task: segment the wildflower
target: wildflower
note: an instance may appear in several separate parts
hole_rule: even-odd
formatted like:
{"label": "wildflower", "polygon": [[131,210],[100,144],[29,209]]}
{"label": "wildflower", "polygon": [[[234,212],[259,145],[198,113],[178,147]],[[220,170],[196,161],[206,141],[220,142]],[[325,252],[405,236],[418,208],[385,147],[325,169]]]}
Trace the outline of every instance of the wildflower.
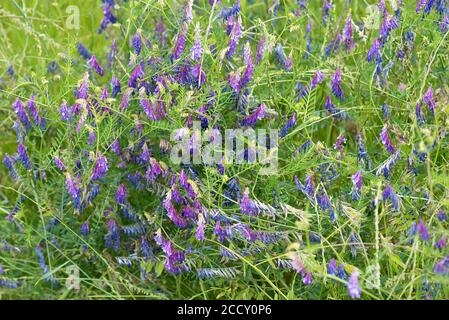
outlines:
{"label": "wildflower", "polygon": [[423,114],[421,110],[421,104],[419,103],[417,103],[415,108],[415,112],[417,120],[418,125],[422,125],[424,123],[424,119]]}
{"label": "wildflower", "polygon": [[175,60],[180,58],[185,48],[186,42],[187,25],[185,24],[183,24],[180,31],[179,31],[172,54],[172,58],[175,59]]}
{"label": "wildflower", "polygon": [[380,136],[381,141],[384,146],[385,146],[387,150],[390,154],[394,154],[395,152],[395,150],[388,135],[388,130],[387,125],[385,125],[382,130]]}
{"label": "wildflower", "polygon": [[81,235],[85,236],[86,237],[89,233],[90,230],[89,223],[90,222],[86,221],[81,225],[80,230]]}
{"label": "wildflower", "polygon": [[302,281],[303,281],[304,284],[309,287],[312,283],[312,276],[310,272],[307,272],[305,276]]}
{"label": "wildflower", "polygon": [[343,30],[343,40],[348,51],[352,51],[353,48],[354,50],[355,44],[354,45],[353,35],[352,20],[351,13],[349,13],[346,19],[345,24]]}
{"label": "wildflower", "polygon": [[351,274],[348,281],[347,286],[349,296],[353,298],[353,299],[358,298],[360,298],[362,290],[361,289],[359,285],[359,281],[358,279],[359,275],[359,271],[355,271],[351,273]]}
{"label": "wildflower", "polygon": [[292,61],[291,60],[291,56],[289,59],[286,55],[283,48],[280,43],[277,43],[275,50],[275,54],[276,58],[281,65],[288,71],[291,69],[291,65]]}
{"label": "wildflower", "polygon": [[65,101],[61,104],[59,111],[60,111],[60,119],[63,121],[67,121],[71,120],[72,116],[70,107],[69,107]]}
{"label": "wildflower", "polygon": [[107,248],[111,248],[115,251],[119,251],[120,247],[120,230],[115,220],[111,218],[108,222],[108,226],[107,226],[109,231],[107,235],[105,235],[105,245]]}
{"label": "wildflower", "polygon": [[447,215],[444,211],[440,209],[438,212],[437,217],[440,222],[446,221],[448,220],[448,216]]}
{"label": "wildflower", "polygon": [[445,248],[446,248],[447,244],[447,238],[443,236],[435,243],[434,247],[441,251]]}
{"label": "wildflower", "polygon": [[254,201],[249,198],[249,190],[250,189],[246,188],[240,201],[240,207],[243,214],[246,214],[252,216],[257,216],[259,212],[257,207],[254,202]]}
{"label": "wildflower", "polygon": [[122,184],[124,183],[120,184],[117,191],[115,195],[115,198],[118,204],[124,204],[126,200],[127,194],[126,188],[124,184]]}
{"label": "wildflower", "polygon": [[14,159],[7,154],[5,154],[2,161],[5,166],[7,167],[10,172],[11,178],[15,181],[18,177],[16,170],[15,172],[14,163]]}
{"label": "wildflower", "polygon": [[355,174],[351,176],[351,179],[353,184],[353,188],[351,192],[352,196],[352,199],[356,201],[359,200],[362,186],[362,174],[360,170],[355,173]]}
{"label": "wildflower", "polygon": [[225,230],[221,226],[219,219],[216,223],[214,230],[214,234],[217,235],[218,239],[220,242],[224,242],[226,238],[227,234]]}
{"label": "wildflower", "polygon": [[124,93],[122,97],[122,99],[120,105],[120,109],[123,110],[127,109],[127,108],[129,105],[131,94],[133,90],[132,88],[128,88]]}
{"label": "wildflower", "polygon": [[137,87],[137,81],[141,79],[144,74],[144,72],[143,68],[141,64],[138,64],[131,74],[131,75],[128,82],[128,87],[135,88]]}
{"label": "wildflower", "polygon": [[113,98],[115,98],[120,91],[121,93],[121,86],[120,82],[118,78],[114,76],[113,75],[110,83],[112,91],[111,96]]}
{"label": "wildflower", "polygon": [[101,22],[98,31],[99,35],[100,34],[105,30],[108,24],[112,24],[116,23],[117,19],[116,18],[111,11],[114,5],[113,1],[109,1],[104,3],[103,8],[103,18]]}
{"label": "wildflower", "polygon": [[335,97],[339,98],[340,100],[344,100],[344,96],[343,92],[341,88],[341,74],[340,69],[336,69],[331,81],[331,90]]}
{"label": "wildflower", "polygon": [[140,54],[142,47],[142,41],[141,34],[139,30],[137,30],[132,40],[132,42],[134,49],[135,54],[138,55]]}
{"label": "wildflower", "polygon": [[392,202],[393,208],[397,211],[399,211],[400,207],[400,198],[398,197],[393,189],[389,183],[388,182],[383,192],[382,193],[382,197],[383,201],[389,200]]}
{"label": "wildflower", "polygon": [[77,48],[78,52],[84,59],[89,60],[91,57],[92,56],[88,50],[82,43],[78,42],[77,44]]}
{"label": "wildflower", "polygon": [[42,128],[46,127],[45,126],[45,122],[41,117],[39,114],[37,109],[36,108],[35,98],[33,94],[31,98],[28,102],[28,109],[32,118],[33,118],[35,125],[39,125]]}
{"label": "wildflower", "polygon": [[199,214],[198,217],[197,228],[195,234],[195,238],[196,238],[201,241],[205,241],[205,237],[204,233],[205,233],[206,222],[202,214]]}
{"label": "wildflower", "polygon": [[336,262],[334,258],[330,259],[330,260],[328,264],[327,269],[328,274],[332,275],[336,275],[337,270],[337,266]]}
{"label": "wildflower", "polygon": [[247,42],[244,48],[244,63],[246,67],[245,71],[241,80],[240,87],[241,88],[245,87],[251,80],[253,76],[254,72],[254,66],[251,54],[251,51],[249,43]]}
{"label": "wildflower", "polygon": [[103,177],[108,170],[108,161],[106,157],[101,155],[102,154],[98,153],[96,162],[93,170],[92,173],[91,179],[94,181],[99,179]]}
{"label": "wildflower", "polygon": [[21,161],[27,170],[31,170],[31,163],[28,155],[27,148],[21,143],[19,143],[18,148],[18,156]]}
{"label": "wildflower", "polygon": [[242,120],[242,125],[245,126],[254,126],[257,121],[257,120],[261,120],[263,119],[265,115],[266,106],[263,102],[252,114],[246,117]]}
{"label": "wildflower", "polygon": [[328,0],[324,0],[323,6],[322,9],[322,17],[323,25],[326,26],[327,26],[327,21],[329,16],[329,12],[332,7],[332,5]]}
{"label": "wildflower", "polygon": [[80,195],[81,188],[80,187],[80,179],[77,179],[79,178],[74,179],[68,174],[67,173],[66,180],[66,187],[73,200],[77,200]]}
{"label": "wildflower", "polygon": [[262,59],[264,53],[266,49],[266,39],[264,35],[260,38],[257,48],[257,51],[256,64],[259,64]]}
{"label": "wildflower", "polygon": [[20,99],[18,97],[13,104],[13,108],[18,117],[25,128],[27,130],[31,128],[31,123],[29,118]]}
{"label": "wildflower", "polygon": [[166,197],[163,203],[163,205],[167,212],[167,214],[170,219],[177,226],[181,228],[183,228],[187,227],[187,222],[183,217],[179,216],[172,202],[172,197],[170,192],[169,192]]}
{"label": "wildflower", "polygon": [[228,81],[228,82],[231,88],[237,93],[239,93],[241,88],[240,86],[241,82],[240,73],[237,71],[233,71],[229,74]]}
{"label": "wildflower", "polygon": [[368,52],[366,58],[367,61],[371,63],[374,59],[378,65],[382,60],[380,49],[381,49],[381,45],[379,39],[376,39],[373,43]]}
{"label": "wildflower", "polygon": [[311,81],[310,88],[314,88],[324,80],[324,76],[320,70],[317,70],[314,75],[314,76]]}
{"label": "wildflower", "polygon": [[194,43],[191,50],[191,59],[195,61],[199,61],[201,58],[203,54],[204,50],[201,43],[201,40],[200,27],[198,22],[195,27],[195,38]]}
{"label": "wildflower", "polygon": [[89,62],[91,66],[96,72],[98,74],[101,76],[105,75],[104,74],[104,70],[103,69],[98,62],[95,55],[92,55],[92,56],[89,61]]}
{"label": "wildflower", "polygon": [[432,116],[435,116],[435,111],[436,105],[433,94],[433,90],[431,86],[427,89],[427,90],[423,98],[423,101],[429,108],[431,110]]}
{"label": "wildflower", "polygon": [[420,235],[421,239],[426,242],[430,240],[427,228],[423,220],[421,219],[420,219],[417,225],[417,230]]}
{"label": "wildflower", "polygon": [[281,138],[285,137],[288,133],[289,130],[296,125],[296,112],[294,112],[291,117],[286,123],[280,131],[280,133],[279,133]]}
{"label": "wildflower", "polygon": [[436,263],[434,268],[434,272],[443,275],[448,275],[449,273],[449,256],[446,257]]}
{"label": "wildflower", "polygon": [[55,165],[62,171],[65,171],[65,166],[61,159],[59,157],[55,156],[54,161]]}
{"label": "wildflower", "polygon": [[228,51],[227,49],[226,55],[227,59],[229,59],[235,54],[237,46],[238,46],[239,42],[239,40],[242,36],[241,26],[242,20],[241,22],[241,17],[239,16],[233,26],[233,27],[228,46]]}

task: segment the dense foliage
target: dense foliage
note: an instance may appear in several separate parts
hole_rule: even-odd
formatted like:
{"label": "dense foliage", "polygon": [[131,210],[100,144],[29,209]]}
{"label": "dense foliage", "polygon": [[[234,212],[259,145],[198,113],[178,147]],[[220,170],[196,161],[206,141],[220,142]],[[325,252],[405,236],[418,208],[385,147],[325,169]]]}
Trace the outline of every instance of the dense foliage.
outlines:
{"label": "dense foliage", "polygon": [[[23,1],[5,0],[0,5],[0,121],[2,128],[0,182],[0,294],[1,298],[208,299],[443,299],[449,297],[448,206],[449,44],[449,0],[387,1],[314,0],[286,1],[143,0]],[[195,121],[200,121],[200,131],[245,128],[279,129],[278,170],[272,175],[260,175],[261,162],[237,164],[223,160],[216,164],[174,164],[169,155],[183,134],[193,133]],[[185,144],[193,154],[196,150],[194,135]]]}

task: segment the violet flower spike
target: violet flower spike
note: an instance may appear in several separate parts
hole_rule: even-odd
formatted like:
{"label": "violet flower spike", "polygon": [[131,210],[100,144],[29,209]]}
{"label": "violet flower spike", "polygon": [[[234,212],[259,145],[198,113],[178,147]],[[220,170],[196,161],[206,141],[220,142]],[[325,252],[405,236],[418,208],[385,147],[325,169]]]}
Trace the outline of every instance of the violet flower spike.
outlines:
{"label": "violet flower spike", "polygon": [[104,71],[103,69],[98,62],[95,55],[92,55],[92,56],[89,61],[91,67],[95,70],[98,75],[102,76],[104,75]]}
{"label": "violet flower spike", "polygon": [[27,149],[24,144],[20,143],[19,143],[17,151],[18,152],[18,156],[21,161],[27,170],[31,170],[31,163],[28,154]]}
{"label": "violet flower spike", "polygon": [[358,271],[355,271],[351,273],[351,274],[348,281],[347,286],[349,296],[353,298],[353,299],[362,297],[361,296],[361,293],[362,291],[359,285],[359,279],[358,281],[359,273]]}
{"label": "violet flower spike", "polygon": [[341,88],[341,73],[340,69],[336,69],[331,81],[331,88],[333,95],[343,101],[344,99],[344,94]]}
{"label": "violet flower spike", "polygon": [[190,56],[193,61],[200,61],[201,58],[204,52],[204,50],[201,41],[201,32],[199,23],[197,23],[195,27],[195,38],[194,43],[191,50],[191,54]]}
{"label": "violet flower spike", "polygon": [[108,170],[108,162],[107,158],[99,153],[98,156],[98,157],[93,169],[91,179],[94,181],[100,179],[105,175]]}
{"label": "violet flower spike", "polygon": [[429,108],[431,112],[433,117],[435,116],[435,112],[436,104],[434,99],[433,90],[431,86],[430,86],[423,97],[423,101]]}
{"label": "violet flower spike", "polygon": [[140,30],[137,30],[132,40],[132,42],[134,49],[136,55],[139,55],[141,53],[142,45],[142,39],[141,35]]}
{"label": "violet flower spike", "polygon": [[388,135],[388,129],[386,125],[385,125],[382,130],[380,135],[380,139],[382,143],[390,154],[394,154],[395,152],[395,150],[390,139]]}

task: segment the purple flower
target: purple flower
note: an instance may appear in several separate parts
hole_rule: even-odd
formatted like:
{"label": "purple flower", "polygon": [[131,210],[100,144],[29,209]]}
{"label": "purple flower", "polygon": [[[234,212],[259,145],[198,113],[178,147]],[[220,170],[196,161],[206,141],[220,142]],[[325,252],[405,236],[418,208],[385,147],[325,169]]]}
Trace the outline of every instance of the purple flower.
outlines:
{"label": "purple flower", "polygon": [[288,133],[289,130],[296,125],[296,112],[294,112],[291,117],[286,123],[284,126],[280,131],[280,133],[279,133],[281,138],[285,137]]}
{"label": "purple flower", "polygon": [[89,135],[88,139],[89,145],[93,145],[95,143],[96,137],[95,133],[92,129],[89,133]]}
{"label": "purple flower", "polygon": [[395,150],[388,135],[388,129],[386,125],[385,125],[382,130],[380,136],[381,141],[384,146],[385,146],[387,150],[390,154],[394,154],[395,152]]}
{"label": "purple flower", "polygon": [[357,271],[355,271],[351,273],[351,274],[348,281],[347,286],[349,296],[353,298],[353,299],[362,297],[361,296],[361,293],[362,291],[359,285],[358,276],[359,278],[359,272]]}
{"label": "purple flower", "polygon": [[226,239],[227,235],[226,230],[221,227],[221,222],[218,220],[216,223],[214,230],[214,234],[217,235],[218,239],[220,242],[224,242]]}
{"label": "purple flower", "polygon": [[193,83],[197,86],[200,86],[206,83],[206,75],[200,63],[197,64],[191,67],[190,72],[195,82]]}
{"label": "purple flower", "polygon": [[127,194],[126,188],[124,184],[122,184],[124,183],[120,184],[117,191],[115,195],[115,198],[118,204],[124,204],[126,200]]}
{"label": "purple flower", "polygon": [[89,62],[91,66],[96,72],[98,74],[101,76],[105,75],[104,74],[104,70],[103,69],[98,62],[95,55],[92,55],[92,56],[89,61]]}
{"label": "purple flower", "polygon": [[416,105],[415,111],[418,125],[422,125],[424,122],[424,117],[421,109],[421,105],[422,104],[418,103]]}
{"label": "purple flower", "polygon": [[241,82],[240,73],[237,71],[231,71],[228,77],[228,82],[232,89],[237,93],[239,93],[241,88],[240,86]]}
{"label": "purple flower", "polygon": [[105,175],[108,170],[108,161],[106,157],[101,155],[99,152],[97,155],[97,159],[95,163],[91,178],[93,181],[97,180],[101,178]]}
{"label": "purple flower", "polygon": [[382,197],[383,201],[389,200],[391,201],[393,206],[396,211],[399,211],[400,207],[400,200],[399,198],[389,183],[388,182],[383,192],[382,193]]}
{"label": "purple flower", "polygon": [[334,258],[332,258],[329,262],[327,268],[327,270],[328,274],[332,275],[336,275],[337,270],[337,266],[336,262]]}
{"label": "purple flower", "polygon": [[184,23],[177,37],[177,39],[175,45],[173,49],[172,58],[175,59],[175,60],[180,58],[184,50],[186,45],[186,41],[187,25],[185,24]]}
{"label": "purple flower", "polygon": [[419,233],[422,240],[427,242],[428,241],[430,240],[427,228],[423,220],[421,219],[419,219],[419,221],[417,225],[417,230]]}
{"label": "purple flower", "polygon": [[31,98],[28,102],[28,109],[32,118],[33,118],[35,125],[40,125],[41,129],[45,127],[45,122],[40,116],[37,109],[36,108],[35,98],[33,94]]}
{"label": "purple flower", "polygon": [[128,88],[124,93],[122,97],[122,99],[120,105],[120,109],[123,110],[127,109],[127,108],[129,105],[130,100],[133,90],[132,88]]}
{"label": "purple flower", "polygon": [[115,250],[115,251],[119,251],[120,247],[120,230],[115,220],[111,218],[108,222],[108,228],[109,232],[105,237],[105,244],[107,248],[111,248]]}
{"label": "purple flower", "polygon": [[92,56],[88,50],[82,43],[78,42],[77,44],[77,48],[78,52],[84,59],[89,60],[91,57]]}
{"label": "purple flower", "polygon": [[444,211],[440,209],[438,212],[437,217],[440,222],[446,221],[448,220],[448,216],[447,215]]}
{"label": "purple flower", "polygon": [[65,171],[65,166],[61,159],[59,157],[55,156],[54,161],[55,165],[62,171]]}
{"label": "purple flower", "polygon": [[233,26],[233,27],[228,46],[228,51],[227,49],[226,55],[227,59],[229,59],[235,54],[236,50],[237,47],[239,43],[239,39],[240,39],[242,35],[241,26],[242,20],[241,22],[241,17],[239,16]]}
{"label": "purple flower", "polygon": [[351,192],[353,200],[357,201],[358,199],[359,201],[362,185],[362,175],[361,171],[357,171],[351,178],[353,184],[353,188]]}
{"label": "purple flower", "polygon": [[266,39],[264,35],[260,38],[257,48],[257,53],[256,64],[259,64],[262,58],[266,48]]}
{"label": "purple flower", "polygon": [[242,120],[242,126],[253,126],[256,124],[257,120],[259,120],[263,119],[265,115],[266,106],[263,102],[256,110],[255,112],[250,115],[246,117]]}
{"label": "purple flower", "polygon": [[31,170],[31,163],[28,155],[27,148],[21,143],[19,143],[17,153],[18,151],[18,156],[21,161],[27,170]]}
{"label": "purple flower", "polygon": [[136,55],[139,55],[141,51],[142,47],[142,40],[141,35],[139,30],[137,30],[132,40],[132,42],[134,49]]}
{"label": "purple flower", "polygon": [[112,14],[112,11],[111,11],[114,5],[115,4],[111,1],[107,1],[109,2],[104,2],[103,9],[103,18],[100,24],[100,26],[98,32],[100,34],[104,31],[108,24],[112,24],[116,22],[117,21],[116,17]]}
{"label": "purple flower", "polygon": [[251,50],[250,47],[249,42],[247,42],[244,48],[244,63],[246,67],[245,71],[241,80],[240,88],[242,88],[246,86],[251,80],[253,76],[254,72],[254,66],[251,54]]}
{"label": "purple flower", "polygon": [[171,193],[168,193],[163,203],[163,205],[167,212],[167,214],[170,220],[177,226],[181,228],[183,228],[187,227],[187,222],[184,218],[177,214],[176,210],[172,202],[172,198]]}
{"label": "purple flower", "polygon": [[205,239],[205,230],[206,224],[205,219],[204,219],[202,214],[200,214],[198,218],[197,227],[195,234],[195,238],[196,238],[201,241],[204,241]]}
{"label": "purple flower", "polygon": [[65,101],[63,101],[60,106],[60,119],[63,121],[67,121],[71,120],[72,116],[71,108],[69,107]]}
{"label": "purple flower", "polygon": [[18,117],[25,128],[27,130],[31,128],[31,123],[27,113],[26,112],[23,104],[19,98],[18,98],[14,101],[13,106],[13,108]]}
{"label": "purple flower", "polygon": [[433,90],[431,86],[430,86],[423,97],[423,101],[429,108],[431,110],[432,116],[435,116],[435,112],[436,104],[434,99]]}
{"label": "purple flower", "polygon": [[355,47],[354,41],[353,39],[353,35],[352,20],[351,13],[349,13],[346,19],[345,24],[343,30],[343,40],[347,50],[350,51]]}
{"label": "purple flower", "polygon": [[416,9],[416,13],[419,13],[426,4],[428,0],[418,0],[417,2]]}
{"label": "purple flower", "polygon": [[380,63],[382,60],[380,49],[381,49],[381,44],[378,38],[373,43],[367,54],[366,59],[367,61],[371,63],[374,59],[376,62],[376,63]]}
{"label": "purple flower", "polygon": [[303,281],[303,282],[308,288],[312,283],[312,274],[309,272],[307,272],[305,276],[302,281]]}
{"label": "purple flower", "polygon": [[120,82],[118,78],[114,76],[113,75],[110,83],[112,91],[111,97],[114,98],[116,97],[119,92],[121,92],[121,86]]}
{"label": "purple flower", "polygon": [[198,23],[195,28],[195,38],[194,43],[191,50],[191,59],[195,61],[199,61],[201,58],[203,54],[204,50],[202,46],[201,39],[200,28]]}
{"label": "purple flower", "polygon": [[90,229],[88,221],[86,221],[81,225],[80,230],[81,235],[85,236],[86,237],[89,233]]}
{"label": "purple flower", "polygon": [[139,63],[133,71],[128,82],[128,87],[135,88],[137,87],[137,81],[141,79],[144,74],[143,66],[140,64]]}
{"label": "purple flower", "polygon": [[78,178],[74,179],[68,174],[67,173],[66,182],[66,187],[69,193],[74,201],[78,200],[78,199],[80,195],[81,188],[80,187],[80,179]]}
{"label": "purple flower", "polygon": [[240,207],[243,214],[246,214],[252,216],[257,216],[259,212],[259,211],[253,200],[252,201],[249,197],[249,190],[250,189],[246,188],[240,201]]}
{"label": "purple flower", "polygon": [[324,76],[320,70],[317,70],[314,75],[314,76],[311,81],[310,86],[310,88],[314,88],[324,80]]}
{"label": "purple flower", "polygon": [[343,92],[341,88],[341,74],[340,69],[336,69],[331,81],[331,90],[335,97],[339,98],[342,100],[344,100],[344,96]]}
{"label": "purple flower", "polygon": [[331,3],[327,0],[324,0],[324,3],[322,9],[322,20],[325,27],[327,25],[328,15],[329,17],[329,12],[332,7]]}
{"label": "purple flower", "polygon": [[436,248],[441,251],[442,250],[445,248],[446,248],[447,244],[447,238],[444,236],[442,236],[435,244],[435,248]]}

